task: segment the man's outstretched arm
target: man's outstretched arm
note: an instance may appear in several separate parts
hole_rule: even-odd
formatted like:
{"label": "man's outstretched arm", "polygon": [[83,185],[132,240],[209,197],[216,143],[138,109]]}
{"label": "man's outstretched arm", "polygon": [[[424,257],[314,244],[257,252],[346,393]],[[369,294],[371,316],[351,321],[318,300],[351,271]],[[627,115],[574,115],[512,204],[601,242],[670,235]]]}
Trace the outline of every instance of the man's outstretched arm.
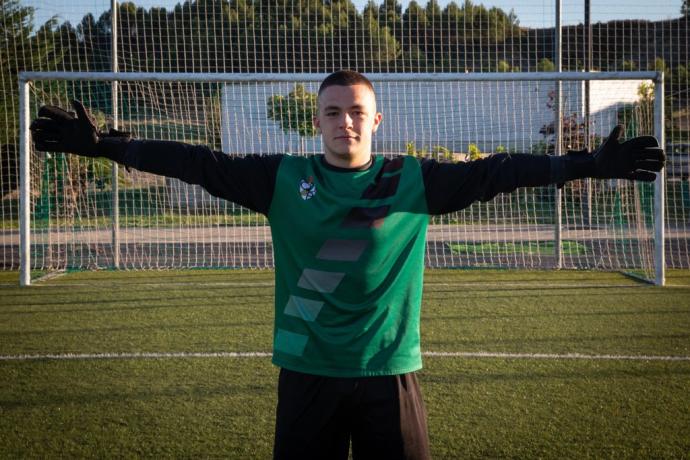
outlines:
{"label": "man's outstretched arm", "polygon": [[540,156],[524,154],[496,154],[486,158],[470,162],[444,163],[428,160],[421,162],[426,191],[429,214],[441,214],[462,209],[477,201],[487,201],[500,193],[511,192],[520,187],[542,186],[554,183],[561,184],[567,181],[583,178],[615,178],[646,181],[653,181],[665,162],[665,154],[655,138],[650,136],[637,137],[620,143],[622,127],[617,125],[603,144],[593,152],[582,151],[570,152],[563,156]]}
{"label": "man's outstretched arm", "polygon": [[200,185],[214,195],[234,202],[253,210],[267,214],[272,199],[277,171],[282,155],[262,155],[232,156],[213,151],[206,146],[192,145],[171,141],[135,140],[127,133],[114,130],[105,133],[99,132],[85,108],[79,101],[72,101],[76,114],[51,106],[44,106],[39,109],[38,118],[32,122],[31,127],[34,144],[38,150],[70,153],[90,157],[104,157],[139,170],[182,180],[188,183]]}

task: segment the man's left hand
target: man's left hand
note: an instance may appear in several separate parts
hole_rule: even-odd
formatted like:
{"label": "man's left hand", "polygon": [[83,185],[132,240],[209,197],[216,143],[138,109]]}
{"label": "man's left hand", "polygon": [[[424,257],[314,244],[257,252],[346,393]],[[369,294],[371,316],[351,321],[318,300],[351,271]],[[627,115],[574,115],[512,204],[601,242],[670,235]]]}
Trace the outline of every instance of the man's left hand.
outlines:
{"label": "man's left hand", "polygon": [[665,155],[656,138],[649,136],[642,136],[633,138],[624,142],[619,142],[624,127],[618,125],[612,131],[606,141],[593,152],[593,171],[590,177],[603,178],[619,178],[651,182],[655,180],[656,176],[655,172],[661,171],[665,163]]}

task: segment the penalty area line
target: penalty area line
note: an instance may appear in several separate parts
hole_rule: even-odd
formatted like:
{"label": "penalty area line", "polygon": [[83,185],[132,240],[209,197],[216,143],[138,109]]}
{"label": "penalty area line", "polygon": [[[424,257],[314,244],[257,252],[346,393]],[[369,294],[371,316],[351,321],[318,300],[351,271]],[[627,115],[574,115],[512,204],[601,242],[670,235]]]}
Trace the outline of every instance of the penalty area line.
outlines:
{"label": "penalty area line", "polygon": [[[0,355],[0,361],[25,361],[48,360],[96,360],[119,359],[131,360],[142,359],[200,358],[269,358],[273,354],[269,352],[144,352],[136,353],[76,353]],[[636,361],[690,361],[690,356],[629,355],[599,354],[601,355],[574,353],[561,354],[539,353],[514,353],[492,352],[440,352],[428,351],[421,354],[426,357],[453,358],[485,358],[508,359],[557,360],[591,360]]]}

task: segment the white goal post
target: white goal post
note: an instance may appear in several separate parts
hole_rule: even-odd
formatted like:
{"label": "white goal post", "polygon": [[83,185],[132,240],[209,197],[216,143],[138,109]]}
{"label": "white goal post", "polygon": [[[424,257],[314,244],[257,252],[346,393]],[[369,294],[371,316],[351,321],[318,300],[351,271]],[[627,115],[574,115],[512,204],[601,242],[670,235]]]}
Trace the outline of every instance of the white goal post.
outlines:
{"label": "white goal post", "polygon": [[[106,268],[272,267],[270,239],[265,222],[240,210],[226,208],[199,191],[167,181],[156,188],[163,211],[148,212],[145,235],[138,226],[140,213],[126,221],[129,236],[122,232],[121,204],[111,207],[110,223],[104,223],[105,207],[96,196],[91,163],[85,170],[81,211],[67,216],[55,211],[65,204],[55,197],[61,192],[55,181],[63,180],[72,165],[37,168],[29,130],[30,118],[43,103],[64,103],[67,93],[88,97],[97,91],[87,85],[114,82],[129,96],[113,97],[107,118],[124,130],[140,131],[141,137],[200,142],[212,136],[226,153],[276,153],[283,150],[301,154],[317,153],[319,141],[282,130],[278,123],[265,121],[266,102],[275,94],[285,96],[299,84],[312,93],[326,74],[247,74],[68,72],[23,72],[19,74],[20,115],[20,285],[30,285],[33,271]],[[600,140],[639,93],[624,83],[650,82],[650,123],[646,129],[637,123],[638,134],[652,134],[664,145],[663,72],[416,73],[366,74],[375,85],[385,119],[373,147],[379,153],[424,155],[458,161],[492,152],[563,153],[582,133]],[[558,192],[519,192],[432,221],[427,252],[427,266],[463,267],[586,268],[621,270],[659,285],[664,285],[664,174],[658,174],[652,192],[625,181],[586,181]],[[597,122],[583,121],[581,86],[585,81],[605,83]],[[548,131],[549,121],[570,122],[568,133]],[[116,171],[111,184],[140,181],[139,176],[118,179]],[[139,186],[133,203],[144,200],[146,187]],[[185,134],[184,122],[192,123],[200,133]],[[212,99],[204,113],[198,115],[198,104]],[[186,209],[184,218],[170,215],[181,206]],[[108,231],[114,236],[106,242],[98,233]],[[34,211],[40,207],[43,215],[39,223]],[[162,120],[174,111],[176,121]],[[229,141],[242,139],[247,147]],[[240,247],[246,237],[252,246]],[[121,259],[121,250],[131,255]]]}

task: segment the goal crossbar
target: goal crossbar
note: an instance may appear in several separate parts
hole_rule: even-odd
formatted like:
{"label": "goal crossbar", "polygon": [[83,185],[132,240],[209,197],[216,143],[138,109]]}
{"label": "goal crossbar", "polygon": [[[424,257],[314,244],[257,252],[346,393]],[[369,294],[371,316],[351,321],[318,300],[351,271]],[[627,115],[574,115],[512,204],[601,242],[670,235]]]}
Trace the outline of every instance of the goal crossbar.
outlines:
{"label": "goal crossbar", "polygon": [[[19,82],[54,80],[112,81],[147,81],[170,82],[180,81],[193,82],[288,82],[321,81],[329,74],[313,73],[170,73],[134,72],[40,72],[24,71],[19,73]],[[609,80],[651,80],[657,83],[663,80],[663,72],[653,71],[633,71],[629,72],[508,72],[501,73],[489,72],[457,73],[367,73],[367,78],[373,82],[398,82],[411,81],[418,82],[521,81],[586,81]]]}

